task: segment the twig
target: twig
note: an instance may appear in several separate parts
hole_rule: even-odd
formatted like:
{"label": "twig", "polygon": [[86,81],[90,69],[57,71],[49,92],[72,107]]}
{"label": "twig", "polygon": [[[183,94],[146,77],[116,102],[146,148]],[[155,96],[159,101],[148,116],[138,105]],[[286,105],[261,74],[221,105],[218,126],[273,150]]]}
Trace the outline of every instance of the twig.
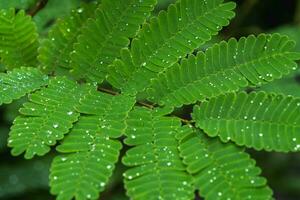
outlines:
{"label": "twig", "polygon": [[47,5],[48,1],[49,0],[41,0],[37,2],[35,6],[36,7],[34,7],[31,9],[30,10],[28,13],[28,15],[32,16],[32,17],[34,16]]}
{"label": "twig", "polygon": [[103,92],[106,93],[110,94],[116,96],[114,95],[119,95],[119,93],[115,91],[112,91],[112,90],[100,87],[99,86],[98,90]]}
{"label": "twig", "polygon": [[152,105],[148,104],[144,102],[137,102],[137,104],[141,105],[150,109],[153,109],[155,107]]}
{"label": "twig", "polygon": [[[116,96],[114,95],[118,95],[121,94],[115,91],[110,90],[110,89],[99,87],[98,90],[105,93],[110,94]],[[137,101],[137,104],[147,108],[150,109],[152,109],[156,107],[152,105],[144,102]],[[192,123],[192,121],[182,118],[178,116],[172,115],[172,117],[175,117],[180,119],[183,123],[190,124]]]}

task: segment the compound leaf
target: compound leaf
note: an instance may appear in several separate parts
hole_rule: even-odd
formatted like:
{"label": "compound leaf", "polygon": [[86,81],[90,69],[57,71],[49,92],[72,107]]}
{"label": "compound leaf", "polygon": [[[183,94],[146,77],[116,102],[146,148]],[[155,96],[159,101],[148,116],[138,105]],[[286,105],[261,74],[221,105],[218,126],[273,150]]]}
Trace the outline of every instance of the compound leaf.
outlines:
{"label": "compound leaf", "polygon": [[[232,11],[235,7],[234,2],[223,3],[223,0],[182,0],[170,6],[167,11],[163,11],[155,18],[151,19],[150,23],[145,24],[139,33],[136,39],[131,42],[131,53],[133,66],[126,63],[122,64],[122,61],[115,62],[110,71],[110,75],[108,81],[116,87],[131,93],[142,91],[156,76],[175,64],[179,58],[185,57],[188,53],[192,53],[194,50],[202,45],[225,26],[229,24],[229,20],[235,15]],[[130,71],[125,76],[121,71]]]}
{"label": "compound leaf", "polygon": [[94,91],[93,90],[80,101],[81,105],[77,109],[86,115],[81,117],[78,122],[60,146],[56,147],[58,151],[65,154],[56,157],[52,163],[50,179],[51,192],[58,195],[57,200],[70,200],[74,198],[78,200],[95,199],[99,199],[99,192],[103,191],[118,159],[120,150],[122,146],[120,142],[114,139],[120,136],[124,131],[126,127],[125,120],[129,112],[132,108],[135,102],[135,98],[121,95],[114,96]]}
{"label": "compound leaf", "polygon": [[175,136],[177,128],[180,127],[180,121],[177,119],[169,117],[162,117],[159,112],[152,111],[141,108],[137,108],[130,113],[127,122],[126,136],[125,143],[133,147],[127,151],[126,155],[123,158],[123,163],[130,168],[125,173],[125,186],[128,196],[135,200],[146,199],[179,199],[186,200],[194,198],[193,189],[189,175],[185,172],[185,167],[180,159],[177,147],[178,144]]}
{"label": "compound leaf", "polygon": [[300,121],[300,99],[289,96],[279,95],[262,92],[253,92],[249,94],[243,92],[239,93],[231,93],[219,96],[206,101],[202,102],[200,106],[195,106],[193,116],[197,126],[205,131],[210,137],[219,136],[222,141],[226,141],[231,140],[239,145],[244,145],[248,147],[252,147],[258,150],[264,149],[269,151],[272,150],[282,152],[295,151],[299,151],[300,147],[300,125],[299,127]]}
{"label": "compound leaf", "polygon": [[156,1],[154,0],[128,0],[125,2],[122,0],[103,0],[100,7],[96,10],[95,19],[89,20],[86,26],[82,31],[83,34],[78,38],[78,42],[75,46],[75,50],[71,57],[74,68],[74,75],[78,77],[86,78],[91,81],[101,83],[107,74],[107,66],[112,63],[115,58],[119,57],[121,48],[126,47],[129,43],[128,37],[134,37],[139,27],[145,20],[152,10]]}
{"label": "compound leaf", "polygon": [[37,49],[39,44],[38,40],[38,36],[35,25],[32,21],[30,16],[27,16],[23,10],[19,11],[16,15],[14,9],[7,10],[0,10],[0,53],[1,61],[5,65],[6,69],[12,69],[17,67],[25,66],[30,67],[38,65],[37,58]]}
{"label": "compound leaf", "polygon": [[177,64],[153,82],[151,87],[148,91],[148,96],[153,98],[152,100],[161,104],[180,106],[184,104],[190,104],[202,99],[214,97],[222,94],[239,90],[247,86],[258,86],[272,81],[275,79],[279,79],[284,75],[286,75],[297,68],[297,63],[293,61],[300,58],[299,54],[291,51],[294,46],[294,42],[288,39],[288,37],[277,34],[268,35],[262,34],[256,37],[252,35],[247,38],[243,37],[237,41],[234,37],[227,42],[223,41],[207,49],[205,53],[201,52],[196,56],[191,55],[189,58],[182,60],[181,64]]}
{"label": "compound leaf", "polygon": [[38,69],[34,68],[24,67],[20,67],[22,68],[17,68],[13,70],[6,73],[0,73],[0,105],[4,104],[8,104],[12,102],[12,101],[20,98],[25,95],[38,89],[42,86],[47,85],[48,81],[48,76],[42,74]]}
{"label": "compound leaf", "polygon": [[29,96],[30,101],[24,104],[20,111],[21,115],[16,118],[10,131],[8,143],[9,147],[12,147],[12,154],[16,156],[25,151],[25,158],[29,159],[36,155],[44,155],[50,150],[50,146],[55,145],[57,140],[61,140],[77,120],[79,116],[75,109],[82,94],[81,93],[82,88],[74,82],[62,77],[58,77],[50,80],[48,87],[42,89]]}
{"label": "compound leaf", "polygon": [[206,200],[244,200],[248,199],[263,200],[272,200],[272,191],[266,184],[266,179],[262,177],[258,177],[262,170],[255,166],[255,161],[251,159],[249,155],[240,148],[232,144],[226,144],[222,143],[217,139],[208,138],[204,133],[198,130],[185,126],[178,132],[177,137],[180,142],[179,148],[180,154],[183,158],[183,162],[187,165],[187,170],[192,176],[195,187]]}
{"label": "compound leaf", "polygon": [[89,4],[85,4],[80,8],[76,10],[72,10],[71,15],[62,20],[59,19],[49,32],[48,38],[43,41],[39,50],[39,54],[38,58],[41,63],[42,69],[48,73],[54,70],[59,72],[58,70],[65,71],[63,70],[68,70],[71,68],[70,63],[70,55],[73,50],[73,45],[77,42],[77,38],[82,32],[83,28],[87,23],[88,20],[93,17],[96,7],[96,3],[91,3]]}

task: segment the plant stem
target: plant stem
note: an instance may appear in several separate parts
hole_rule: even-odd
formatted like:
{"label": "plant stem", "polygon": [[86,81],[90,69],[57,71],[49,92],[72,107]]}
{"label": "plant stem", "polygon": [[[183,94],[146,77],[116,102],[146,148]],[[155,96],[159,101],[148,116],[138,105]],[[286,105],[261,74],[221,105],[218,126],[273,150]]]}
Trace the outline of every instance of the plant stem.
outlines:
{"label": "plant stem", "polygon": [[[100,87],[99,86],[98,90],[105,93],[110,94],[116,96],[114,95],[119,95],[120,93],[106,88]],[[139,101],[137,101],[137,104],[147,108],[149,109],[153,109],[156,107],[152,105],[151,104]],[[175,117],[180,119],[183,123],[187,124],[191,124],[192,122],[192,121],[185,119],[175,115],[172,115],[172,117]]]}
{"label": "plant stem", "polygon": [[31,9],[30,10],[28,13],[28,15],[32,16],[32,17],[34,16],[47,5],[48,1],[49,0],[41,0],[37,2],[35,6],[36,7],[34,7]]}

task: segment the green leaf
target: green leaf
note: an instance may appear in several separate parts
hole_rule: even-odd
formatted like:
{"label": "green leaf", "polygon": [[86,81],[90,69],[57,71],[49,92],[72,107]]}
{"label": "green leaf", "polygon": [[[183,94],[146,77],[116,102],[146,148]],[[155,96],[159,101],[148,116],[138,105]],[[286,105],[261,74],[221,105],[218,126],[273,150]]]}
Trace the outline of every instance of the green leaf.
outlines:
{"label": "green leaf", "polygon": [[84,90],[74,82],[62,77],[56,77],[58,78],[51,79],[48,87],[36,92],[29,97],[30,101],[24,104],[20,111],[22,115],[16,118],[11,129],[8,142],[9,147],[13,148],[11,152],[14,156],[19,155],[25,151],[25,158],[29,159],[36,155],[40,156],[45,154],[50,150],[50,146],[54,146],[57,140],[61,140],[64,136],[78,119],[79,115],[76,111],[75,108],[78,104]]}
{"label": "green leaf", "polygon": [[17,68],[23,66],[31,67],[38,65],[37,58],[37,49],[39,44],[38,39],[38,35],[36,31],[36,26],[32,21],[30,16],[27,16],[23,10],[19,11],[16,15],[14,9],[7,10],[0,10],[0,53],[1,61],[5,65],[6,69],[10,69]]}
{"label": "green leaf", "polygon": [[129,42],[129,37],[134,37],[140,26],[153,9],[156,0],[129,0],[125,3],[121,0],[103,0],[101,6],[96,11],[95,19],[89,21],[83,31],[82,29],[83,34],[78,38],[78,42],[75,46],[75,50],[71,57],[74,68],[74,75],[78,77],[87,78],[88,80],[100,83],[104,80],[107,73],[107,66],[112,63],[115,58],[119,57],[121,48],[128,46]]}
{"label": "green leaf", "polygon": [[98,199],[99,195],[99,192],[103,191],[114,168],[115,163],[117,162],[120,150],[122,146],[119,141],[110,139],[107,133],[106,133],[101,130],[98,116],[91,116],[87,117],[81,117],[79,121],[75,126],[70,133],[70,135],[58,149],[60,152],[69,153],[64,155],[57,156],[52,163],[50,179],[51,191],[52,194],[58,195],[57,200],[70,200],[74,198],[79,200],[90,199]]}
{"label": "green leaf", "polygon": [[38,57],[44,71],[49,72],[55,71],[59,74],[71,68],[70,63],[70,54],[73,50],[73,46],[77,41],[78,36],[83,33],[82,31],[86,24],[89,19],[94,17],[96,6],[95,2],[90,4],[84,4],[83,7],[76,10],[72,10],[71,15],[62,20],[59,19],[49,32],[48,38],[43,41],[39,50],[39,57]]}
{"label": "green leaf", "polygon": [[295,44],[288,37],[277,34],[269,35],[262,34],[256,37],[252,35],[240,38],[238,42],[234,37],[227,42],[223,41],[207,49],[205,53],[199,52],[197,56],[190,55],[189,58],[181,60],[181,65],[177,64],[153,82],[151,87],[148,92],[148,96],[157,103],[178,106],[194,103],[197,101],[202,100],[230,92],[238,91],[243,87],[261,85],[281,78],[297,68],[297,64],[294,60],[300,59],[300,54],[291,51]]}
{"label": "green leaf", "polygon": [[72,9],[76,9],[76,8],[80,7],[82,1],[80,0],[48,0],[47,3],[43,9],[39,10],[39,12],[34,15],[33,20],[34,21],[37,27],[38,31],[41,35],[46,35],[53,24],[54,21],[69,16],[67,15],[71,14]]}
{"label": "green leaf", "polygon": [[136,200],[153,199],[171,199],[186,200],[194,198],[193,189],[189,175],[185,172],[185,167],[180,159],[177,147],[178,143],[175,137],[176,131],[180,126],[180,122],[178,119],[169,117],[162,117],[160,112],[156,112],[141,108],[137,108],[129,114],[129,118],[127,121],[126,138],[125,143],[133,147],[127,151],[126,155],[123,158],[123,163],[130,168],[124,173],[125,179],[125,187],[129,197]]}
{"label": "green leaf", "polygon": [[[168,11],[164,11],[160,12],[159,16],[151,19],[150,23],[145,24],[135,40],[132,41],[131,50],[133,66],[126,63],[122,64],[122,61],[116,61],[110,70],[110,75],[108,80],[114,87],[119,88],[127,92],[133,93],[141,91],[149,85],[151,80],[157,78],[158,74],[162,73],[172,66],[181,58],[194,51],[195,48],[199,47],[211,39],[211,36],[215,35],[225,26],[229,24],[229,20],[235,15],[232,11],[235,7],[233,2],[225,3],[221,0],[212,0],[208,1],[200,0],[182,0],[174,5],[169,6]],[[124,77],[123,71],[130,71]]]}
{"label": "green leaf", "polygon": [[279,94],[290,95],[294,96],[295,97],[300,97],[300,83],[297,79],[298,76],[299,78],[299,72],[295,72],[297,73],[292,74],[289,76],[282,79],[277,80],[268,84],[262,86],[257,89],[259,91],[263,91],[271,93],[271,92]]}
{"label": "green leaf", "polygon": [[209,138],[202,132],[186,126],[181,129],[177,135],[177,137],[180,142],[179,148],[180,154],[183,158],[183,162],[187,165],[187,170],[192,176],[195,187],[206,200],[224,200],[228,199],[235,200],[244,200],[248,199],[263,200],[272,200],[272,192],[270,188],[266,186],[266,179],[258,176],[261,172],[261,170],[255,166],[255,161],[251,159],[249,155],[240,148],[232,144],[225,144],[216,139]]}
{"label": "green leaf", "polygon": [[232,139],[236,144],[254,148],[258,150],[264,149],[269,151],[272,150],[282,152],[295,151],[299,151],[300,147],[300,125],[300,112],[299,108],[300,104],[300,99],[289,96],[270,94],[263,92],[253,92],[249,94],[242,92],[237,94],[231,93],[219,96],[203,102],[194,108],[193,117],[196,122],[196,126],[204,130],[210,137],[218,136],[225,142]]}
{"label": "green leaf", "polygon": [[22,68],[15,69],[6,73],[0,73],[0,105],[4,104],[8,104],[12,102],[12,101],[20,98],[25,95],[34,91],[40,88],[40,87],[48,84],[48,78],[47,76],[42,74],[38,69],[33,68],[21,67]]}
{"label": "green leaf", "polygon": [[57,200],[70,200],[74,198],[79,200],[92,199],[99,199],[99,192],[103,191],[111,175],[119,156],[119,152],[122,146],[120,142],[114,139],[120,136],[124,131],[126,127],[125,121],[135,102],[134,98],[122,95],[114,96],[94,91],[92,91],[81,100],[81,104],[77,109],[86,115],[81,117],[77,123],[61,145],[57,147],[58,151],[65,154],[57,156],[53,162],[51,169],[50,182],[52,193],[58,195]]}

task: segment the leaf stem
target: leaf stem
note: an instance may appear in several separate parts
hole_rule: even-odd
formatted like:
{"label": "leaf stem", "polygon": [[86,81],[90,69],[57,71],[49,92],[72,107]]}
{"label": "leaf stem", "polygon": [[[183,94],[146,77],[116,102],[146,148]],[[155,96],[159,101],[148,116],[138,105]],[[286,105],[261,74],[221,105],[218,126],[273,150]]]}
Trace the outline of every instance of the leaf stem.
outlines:
{"label": "leaf stem", "polygon": [[[98,90],[105,93],[110,94],[116,96],[114,95],[118,95],[121,93],[112,90],[110,89],[105,88],[101,87],[98,87]],[[145,102],[137,101],[137,104],[147,108],[149,109],[153,109],[156,107],[153,105]],[[172,117],[175,117],[180,119],[183,123],[190,124],[192,123],[192,121],[185,119],[175,115],[172,115]]]}
{"label": "leaf stem", "polygon": [[47,5],[48,1],[49,0],[40,0],[40,2],[39,0],[33,8],[29,10],[28,15],[32,16],[32,17],[34,16]]}

